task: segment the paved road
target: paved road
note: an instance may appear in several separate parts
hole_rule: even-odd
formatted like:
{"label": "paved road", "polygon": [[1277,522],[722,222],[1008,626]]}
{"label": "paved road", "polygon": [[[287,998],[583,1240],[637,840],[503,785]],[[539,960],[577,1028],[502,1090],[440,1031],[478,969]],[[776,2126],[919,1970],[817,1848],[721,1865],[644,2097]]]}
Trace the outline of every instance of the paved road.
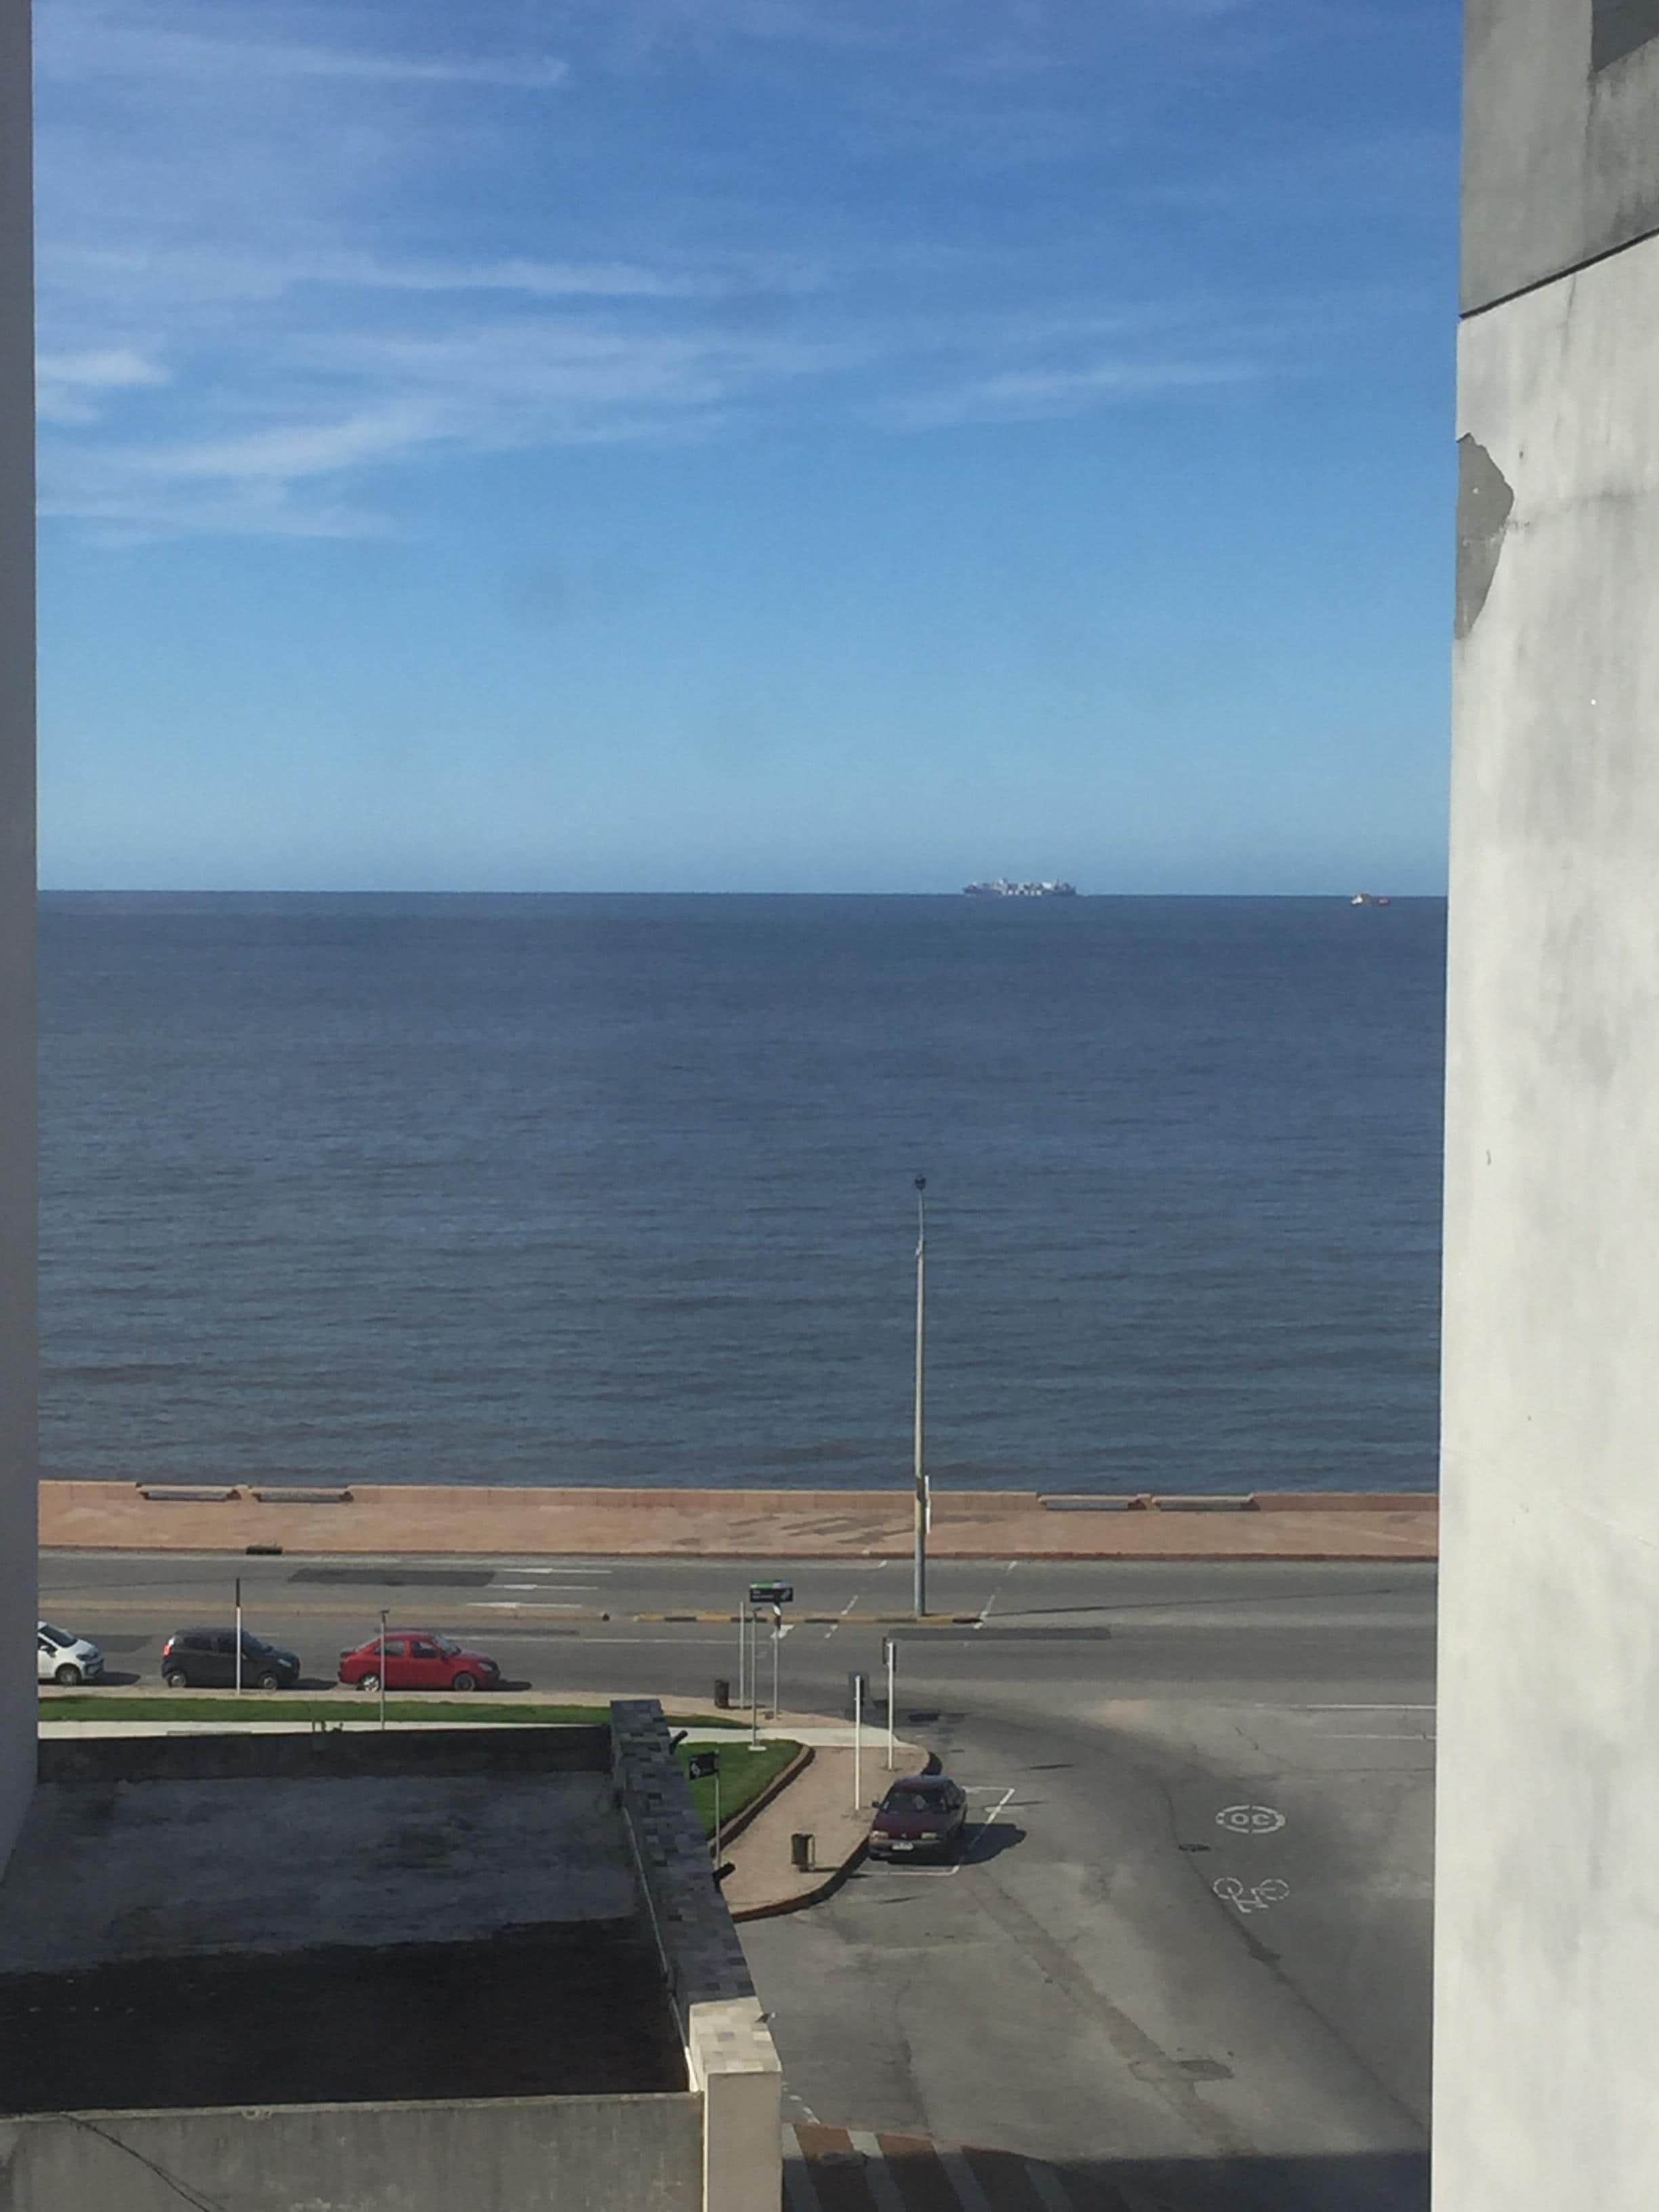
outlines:
{"label": "paved road", "polygon": [[[1059,2175],[1073,2205],[1294,2212],[1413,2212],[1425,2202],[1434,1573],[1423,1566],[994,1563],[939,1568],[932,1602],[970,1625],[899,1633],[899,1720],[973,1790],[978,1821],[961,1869],[868,1868],[814,1912],[748,1929],[746,1945],[785,2059],[791,2122],[984,2147]],[[851,1668],[880,1679],[881,1613],[903,1613],[908,1572],[900,1565],[616,1561],[332,1562],[58,1554],[42,1563],[45,1614],[101,1640],[115,1667],[150,1676],[167,1629],[224,1615],[231,1576],[242,1573],[250,1626],[293,1644],[318,1672],[374,1627],[380,1606],[494,1648],[511,1677],[551,1689],[700,1693],[736,1667],[736,1631],[724,1620],[640,1620],[639,1614],[728,1613],[751,1574],[785,1573],[819,1624],[793,1627],[778,1652],[783,1704],[837,1710]]]}

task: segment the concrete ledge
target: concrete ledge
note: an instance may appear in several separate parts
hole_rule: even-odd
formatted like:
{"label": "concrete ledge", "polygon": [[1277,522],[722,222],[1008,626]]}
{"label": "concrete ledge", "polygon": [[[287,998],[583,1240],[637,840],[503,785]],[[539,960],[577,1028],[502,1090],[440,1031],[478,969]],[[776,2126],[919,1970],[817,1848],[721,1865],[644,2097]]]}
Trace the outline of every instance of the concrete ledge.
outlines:
{"label": "concrete ledge", "polygon": [[484,1773],[605,1772],[611,1759],[611,1732],[604,1727],[514,1725],[392,1730],[233,1732],[216,1729],[185,1735],[42,1737],[38,1747],[38,1776],[42,1783],[73,1784],[380,1775],[457,1777]]}

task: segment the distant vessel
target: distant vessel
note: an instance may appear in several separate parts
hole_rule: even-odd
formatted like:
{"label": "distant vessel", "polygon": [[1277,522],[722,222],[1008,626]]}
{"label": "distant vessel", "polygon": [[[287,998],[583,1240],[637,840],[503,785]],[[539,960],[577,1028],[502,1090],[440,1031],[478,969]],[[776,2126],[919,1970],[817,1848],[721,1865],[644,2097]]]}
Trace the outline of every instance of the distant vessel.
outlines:
{"label": "distant vessel", "polygon": [[1375,895],[1361,892],[1354,894],[1349,902],[1352,907],[1388,907],[1392,903],[1390,896]]}
{"label": "distant vessel", "polygon": [[973,883],[964,886],[964,895],[993,897],[1045,897],[1077,896],[1075,887],[1071,882],[1054,880],[1017,882],[1000,878],[995,879]]}

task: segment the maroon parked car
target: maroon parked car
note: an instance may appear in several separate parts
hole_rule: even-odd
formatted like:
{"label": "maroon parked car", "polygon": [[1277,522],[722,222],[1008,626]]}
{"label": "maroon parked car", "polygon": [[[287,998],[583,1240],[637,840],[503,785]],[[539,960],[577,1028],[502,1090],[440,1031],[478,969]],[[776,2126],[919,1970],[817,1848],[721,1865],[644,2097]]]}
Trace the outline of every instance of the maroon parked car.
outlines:
{"label": "maroon parked car", "polygon": [[878,1805],[866,1847],[871,1858],[933,1856],[947,1859],[960,1849],[964,1837],[965,1795],[961,1787],[944,1775],[915,1775],[896,1780]]}
{"label": "maroon parked car", "polygon": [[378,1632],[358,1647],[341,1655],[337,1676],[342,1684],[369,1691],[380,1688],[383,1647],[386,1687],[390,1691],[433,1689],[465,1692],[498,1686],[501,1671],[494,1659],[461,1648],[450,1639],[429,1631],[388,1627],[383,1641]]}

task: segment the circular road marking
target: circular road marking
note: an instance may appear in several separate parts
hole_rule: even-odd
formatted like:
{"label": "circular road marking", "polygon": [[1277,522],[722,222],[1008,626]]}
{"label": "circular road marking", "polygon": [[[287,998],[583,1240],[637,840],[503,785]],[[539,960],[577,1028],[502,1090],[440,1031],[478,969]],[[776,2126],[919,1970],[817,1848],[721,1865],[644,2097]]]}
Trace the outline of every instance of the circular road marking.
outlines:
{"label": "circular road marking", "polygon": [[1232,1832],[1250,1835],[1263,1835],[1277,1832],[1285,1826],[1285,1816],[1273,1808],[1255,1804],[1239,1804],[1225,1808],[1216,1815],[1216,1824]]}

